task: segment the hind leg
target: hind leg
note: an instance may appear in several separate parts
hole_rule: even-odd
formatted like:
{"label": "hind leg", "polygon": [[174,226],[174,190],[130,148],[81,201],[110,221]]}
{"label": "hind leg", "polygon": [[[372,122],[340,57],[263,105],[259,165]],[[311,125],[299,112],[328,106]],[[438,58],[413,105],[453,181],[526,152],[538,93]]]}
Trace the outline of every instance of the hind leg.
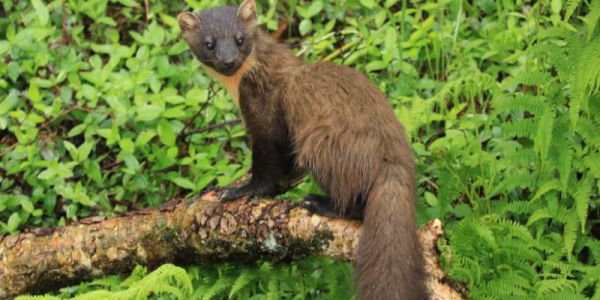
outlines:
{"label": "hind leg", "polygon": [[343,218],[355,220],[362,220],[363,214],[361,210],[355,207],[350,208],[345,211],[340,213],[336,208],[333,201],[330,196],[326,196],[314,194],[310,194],[304,198],[302,202],[302,206],[313,213],[332,218]]}

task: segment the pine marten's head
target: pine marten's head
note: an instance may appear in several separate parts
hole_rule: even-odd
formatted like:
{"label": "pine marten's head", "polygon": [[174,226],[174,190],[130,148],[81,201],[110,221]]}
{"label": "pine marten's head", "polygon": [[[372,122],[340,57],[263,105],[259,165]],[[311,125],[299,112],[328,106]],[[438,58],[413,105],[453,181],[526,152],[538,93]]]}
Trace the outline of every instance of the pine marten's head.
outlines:
{"label": "pine marten's head", "polygon": [[233,76],[242,67],[247,57],[252,53],[257,31],[255,0],[246,0],[238,7],[228,6],[205,10],[197,14],[186,12],[178,15],[178,21],[184,37],[197,59],[205,65],[226,76]]}

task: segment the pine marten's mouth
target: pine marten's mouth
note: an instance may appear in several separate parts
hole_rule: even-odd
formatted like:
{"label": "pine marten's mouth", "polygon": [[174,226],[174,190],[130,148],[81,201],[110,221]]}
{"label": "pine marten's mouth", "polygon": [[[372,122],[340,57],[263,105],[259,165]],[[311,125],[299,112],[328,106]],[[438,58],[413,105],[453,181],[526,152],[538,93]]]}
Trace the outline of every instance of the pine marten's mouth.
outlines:
{"label": "pine marten's mouth", "polygon": [[228,76],[234,76],[238,69],[237,67],[234,68],[224,69],[220,69],[219,72],[220,73],[223,75]]}
{"label": "pine marten's mouth", "polygon": [[217,69],[218,72],[225,76],[233,76],[236,74],[240,67],[240,66],[235,65],[237,66],[229,67],[221,67]]}

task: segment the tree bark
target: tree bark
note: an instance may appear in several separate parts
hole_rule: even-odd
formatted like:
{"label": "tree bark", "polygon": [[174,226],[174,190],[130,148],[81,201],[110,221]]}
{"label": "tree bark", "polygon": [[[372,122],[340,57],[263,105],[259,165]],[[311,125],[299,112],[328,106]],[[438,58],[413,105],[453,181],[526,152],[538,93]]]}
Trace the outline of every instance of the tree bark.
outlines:
{"label": "tree bark", "polygon": [[[329,218],[313,214],[302,208],[293,206],[289,200],[253,200],[243,199],[221,204],[211,192],[199,198],[173,200],[156,209],[149,209],[132,213],[126,216],[108,219],[100,217],[83,220],[77,224],[53,229],[40,229],[14,236],[0,237],[0,299],[13,297],[25,293],[41,293],[106,275],[129,272],[138,264],[152,268],[168,262],[185,263],[215,260],[246,260],[265,259],[269,260],[296,259],[308,256],[327,256],[338,260],[351,261],[357,248],[361,226],[360,222]],[[431,222],[419,232],[426,258],[428,270],[432,276],[430,284],[434,294],[441,289],[441,299],[461,299],[456,292],[440,284],[439,280],[444,276],[438,266],[434,243],[441,234],[441,222]]]}

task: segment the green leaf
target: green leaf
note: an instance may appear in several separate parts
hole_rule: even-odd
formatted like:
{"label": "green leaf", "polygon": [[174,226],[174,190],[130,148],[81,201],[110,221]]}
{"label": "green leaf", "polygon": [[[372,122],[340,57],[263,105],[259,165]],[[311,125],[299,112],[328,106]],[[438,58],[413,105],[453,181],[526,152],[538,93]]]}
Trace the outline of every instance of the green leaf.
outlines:
{"label": "green leaf", "polygon": [[552,0],[551,4],[551,8],[553,13],[559,15],[562,9],[562,0]]}
{"label": "green leaf", "polygon": [[133,154],[135,150],[135,146],[132,140],[128,138],[126,138],[119,141],[119,145],[122,150],[130,154]]}
{"label": "green leaf", "polygon": [[143,146],[150,142],[157,134],[153,131],[144,131],[136,137],[135,145],[138,146]]}
{"label": "green leaf", "polygon": [[34,209],[34,206],[32,202],[28,199],[21,199],[21,206],[23,209],[25,211],[29,213],[33,213]]}
{"label": "green leaf", "polygon": [[114,111],[118,113],[122,113],[126,114],[127,112],[127,108],[117,97],[110,95],[104,98],[109,105]]}
{"label": "green leaf", "polygon": [[37,177],[39,179],[45,180],[49,180],[55,177],[56,175],[56,174],[55,170],[51,168],[47,168],[47,169],[41,172]]}
{"label": "green leaf", "polygon": [[181,105],[166,110],[163,112],[162,117],[166,118],[181,119],[185,118],[187,115],[185,111],[186,107],[187,106]]}
{"label": "green leaf", "polygon": [[151,121],[157,119],[164,110],[164,108],[160,106],[156,105],[143,105],[137,109],[137,115],[136,120],[139,121],[146,122]]}
{"label": "green leaf", "polygon": [[20,224],[21,220],[19,214],[16,212],[9,217],[7,224],[7,231],[10,232],[15,232],[18,228]]}
{"label": "green leaf", "polygon": [[304,36],[312,30],[312,23],[310,19],[304,19],[300,22],[299,26],[299,30],[300,34]]}
{"label": "green leaf", "polygon": [[377,61],[371,61],[371,62],[367,64],[365,68],[367,72],[370,72],[385,69],[389,66],[385,62],[380,60],[375,60]]}
{"label": "green leaf", "polygon": [[140,169],[140,165],[136,157],[130,154],[126,154],[128,155],[124,155],[123,159],[127,167],[132,170],[137,171]]}
{"label": "green leaf", "polygon": [[178,55],[188,50],[189,48],[187,43],[183,41],[179,41],[169,48],[168,53],[168,55]]}
{"label": "green leaf", "polygon": [[102,184],[103,180],[102,179],[102,174],[100,166],[96,160],[89,160],[86,166],[86,170],[87,176],[93,180],[96,184]]}
{"label": "green leaf", "polygon": [[2,56],[9,52],[11,48],[11,44],[7,41],[1,41],[0,39],[0,56]]}
{"label": "green leaf", "polygon": [[0,117],[5,115],[13,109],[18,103],[18,92],[15,90],[11,90],[11,91],[1,103],[0,101]]}
{"label": "green leaf", "polygon": [[9,77],[13,82],[17,81],[17,80],[20,75],[20,74],[22,71],[20,64],[14,61],[13,61],[9,63],[7,73]]}
{"label": "green leaf", "polygon": [[35,81],[31,81],[29,87],[29,96],[30,100],[34,103],[38,103],[42,98],[41,94]]}
{"label": "green leaf", "polygon": [[195,184],[187,179],[179,177],[178,178],[174,178],[170,180],[180,187],[182,187],[191,190],[195,190],[196,187]]}
{"label": "green leaf", "polygon": [[48,9],[44,3],[40,0],[31,0],[31,3],[37,15],[38,19],[43,26],[44,26],[48,23],[49,17],[49,13]]}
{"label": "green leaf", "polygon": [[86,142],[79,146],[77,156],[77,160],[80,162],[87,160],[89,156],[94,145],[92,142]]}
{"label": "green leaf", "polygon": [[377,6],[377,2],[374,0],[360,0],[360,3],[364,6],[371,9]]}
{"label": "green leaf", "polygon": [[323,10],[323,2],[321,1],[311,1],[311,4],[307,7],[300,7],[299,6],[298,11],[305,19],[309,19],[313,17],[319,13]]}
{"label": "green leaf", "polygon": [[168,146],[173,146],[175,145],[176,135],[174,131],[172,126],[169,121],[165,119],[161,119],[159,122],[157,130],[160,139],[162,143]]}
{"label": "green leaf", "polygon": [[116,1],[126,6],[133,7],[139,7],[140,5],[139,3],[133,0],[118,0]]}
{"label": "green leaf", "polygon": [[70,142],[66,140],[62,142],[65,148],[69,153],[71,157],[73,160],[77,160],[78,158],[78,154],[77,147]]}

